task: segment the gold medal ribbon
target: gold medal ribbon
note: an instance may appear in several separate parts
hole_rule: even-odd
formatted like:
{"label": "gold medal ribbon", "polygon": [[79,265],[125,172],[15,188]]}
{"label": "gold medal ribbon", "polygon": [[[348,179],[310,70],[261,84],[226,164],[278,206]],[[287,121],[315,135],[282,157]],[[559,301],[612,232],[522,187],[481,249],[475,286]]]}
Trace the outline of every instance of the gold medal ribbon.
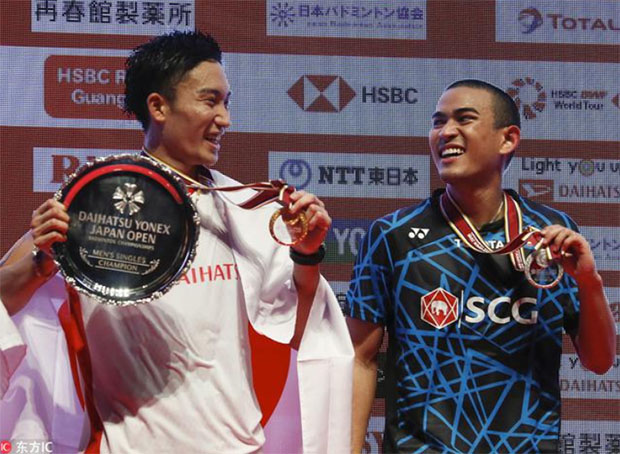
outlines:
{"label": "gold medal ribbon", "polygon": [[[552,254],[549,247],[542,248],[543,238],[541,231],[531,226],[523,227],[522,211],[514,199],[504,191],[503,196],[504,225],[506,240],[506,246],[493,250],[485,241],[476,227],[461,209],[447,190],[440,197],[440,210],[451,228],[466,246],[479,253],[509,255],[515,269],[524,272],[529,282],[533,285],[540,288],[549,288],[555,286],[562,277],[563,269],[559,264],[555,263],[558,268],[558,275],[551,283],[543,284],[535,281],[533,277],[538,271],[548,267],[554,263]],[[523,247],[528,244],[533,245],[535,249],[526,260]]]}
{"label": "gold medal ribbon", "polygon": [[[294,218],[288,214],[288,210],[291,204],[290,195],[295,191],[295,187],[287,184],[284,180],[272,180],[265,182],[260,182],[230,186],[216,187],[201,183],[177,169],[155,157],[144,148],[143,152],[146,156],[170,169],[186,181],[186,187],[205,192],[211,191],[230,192],[245,189],[253,189],[257,192],[245,202],[235,204],[241,208],[252,210],[273,202],[279,203],[282,207],[274,212],[269,223],[269,231],[273,239],[279,244],[286,246],[294,246],[304,240],[308,233],[308,220],[303,212],[298,213]],[[278,217],[282,217],[283,222],[288,225],[295,225],[299,224],[301,228],[301,232],[295,239],[290,242],[286,242],[278,238],[274,229]]]}

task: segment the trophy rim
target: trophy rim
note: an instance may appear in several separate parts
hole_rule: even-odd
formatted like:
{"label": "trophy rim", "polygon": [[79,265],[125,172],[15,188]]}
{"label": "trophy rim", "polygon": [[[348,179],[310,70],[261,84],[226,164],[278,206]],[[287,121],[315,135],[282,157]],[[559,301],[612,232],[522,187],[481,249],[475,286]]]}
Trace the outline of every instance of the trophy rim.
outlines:
{"label": "trophy rim", "polygon": [[171,290],[189,270],[195,258],[200,234],[200,218],[194,202],[188,193],[186,184],[178,175],[167,166],[145,155],[137,153],[120,153],[97,158],[84,164],[77,169],[64,181],[59,189],[54,193],[53,198],[63,204],[67,193],[81,177],[88,173],[95,167],[102,167],[106,165],[112,165],[119,160],[129,160],[140,164],[145,162],[165,174],[182,198],[183,204],[189,212],[191,219],[187,223],[191,231],[187,242],[189,250],[184,254],[183,265],[177,270],[156,290],[151,292],[146,296],[135,299],[122,299],[107,297],[88,288],[76,280],[74,275],[70,275],[57,256],[66,247],[66,243],[57,242],[52,245],[53,259],[65,281],[69,284],[79,293],[106,305],[125,307],[149,303],[161,297]]}

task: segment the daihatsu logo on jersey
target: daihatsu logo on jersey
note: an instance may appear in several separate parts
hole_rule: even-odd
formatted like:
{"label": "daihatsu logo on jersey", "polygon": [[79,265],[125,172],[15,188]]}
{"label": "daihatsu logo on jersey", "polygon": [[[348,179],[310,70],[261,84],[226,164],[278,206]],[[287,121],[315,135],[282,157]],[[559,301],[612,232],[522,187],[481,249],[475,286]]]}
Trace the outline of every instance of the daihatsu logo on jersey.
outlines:
{"label": "daihatsu logo on jersey", "polygon": [[310,112],[339,112],[347,106],[356,95],[355,91],[351,87],[342,77],[334,75],[304,75],[297,80],[289,89],[287,93],[296,104],[305,111]]}

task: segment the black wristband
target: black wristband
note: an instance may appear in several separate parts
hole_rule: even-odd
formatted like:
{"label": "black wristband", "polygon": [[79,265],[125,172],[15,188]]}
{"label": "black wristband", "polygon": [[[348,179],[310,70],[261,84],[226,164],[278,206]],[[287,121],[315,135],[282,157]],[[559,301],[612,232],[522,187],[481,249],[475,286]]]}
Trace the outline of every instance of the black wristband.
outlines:
{"label": "black wristband", "polygon": [[292,248],[289,248],[289,255],[293,262],[300,265],[313,266],[319,264],[323,259],[325,255],[326,251],[325,245],[321,244],[318,250],[312,254],[302,254],[296,251]]}

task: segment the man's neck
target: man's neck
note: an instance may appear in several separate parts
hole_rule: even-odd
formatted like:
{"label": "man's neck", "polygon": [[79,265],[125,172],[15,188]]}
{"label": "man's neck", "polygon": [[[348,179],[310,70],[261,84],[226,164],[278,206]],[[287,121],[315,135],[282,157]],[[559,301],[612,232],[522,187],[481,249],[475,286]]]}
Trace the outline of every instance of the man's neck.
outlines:
{"label": "man's neck", "polygon": [[446,189],[466,216],[470,219],[477,228],[479,228],[488,223],[501,218],[504,213],[501,209],[503,201],[503,192],[500,184],[488,185],[482,187],[466,188],[456,185],[447,184]]}
{"label": "man's neck", "polygon": [[200,172],[199,166],[195,165],[191,166],[172,158],[163,147],[159,146],[151,147],[148,146],[148,141],[145,140],[143,147],[147,154],[170,167],[182,176],[186,176],[192,179],[197,179]]}

